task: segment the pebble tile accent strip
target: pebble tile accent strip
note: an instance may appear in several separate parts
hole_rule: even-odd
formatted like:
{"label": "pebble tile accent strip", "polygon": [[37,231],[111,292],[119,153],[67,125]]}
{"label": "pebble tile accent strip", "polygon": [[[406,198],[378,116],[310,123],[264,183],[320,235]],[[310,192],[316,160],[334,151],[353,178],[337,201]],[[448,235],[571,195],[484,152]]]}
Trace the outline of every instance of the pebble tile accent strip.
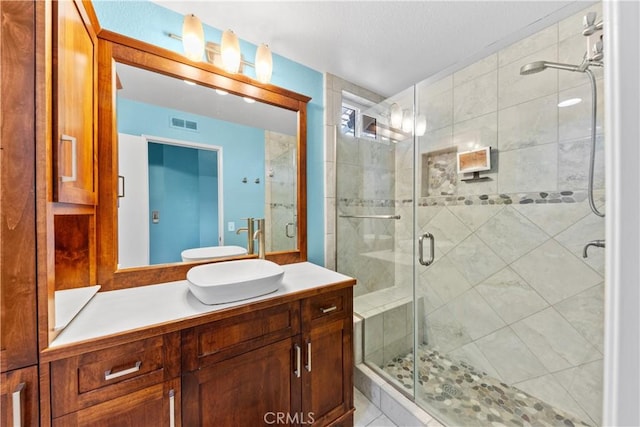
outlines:
{"label": "pebble tile accent strip", "polygon": [[[559,427],[589,426],[590,425],[563,411],[556,408],[516,388],[501,382],[465,363],[453,361],[438,351],[421,345],[418,352],[420,370],[418,379],[419,387],[416,399],[427,401],[430,407],[437,411],[436,417],[442,418],[446,425],[459,426],[478,426]],[[413,390],[413,353],[392,359],[383,368],[394,380],[407,390]]]}

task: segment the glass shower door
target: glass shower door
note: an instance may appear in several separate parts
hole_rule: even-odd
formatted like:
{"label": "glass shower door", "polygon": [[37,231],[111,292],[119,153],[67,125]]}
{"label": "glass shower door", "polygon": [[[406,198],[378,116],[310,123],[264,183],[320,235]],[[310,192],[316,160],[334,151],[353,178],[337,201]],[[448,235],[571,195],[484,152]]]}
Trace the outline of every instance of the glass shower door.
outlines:
{"label": "glass shower door", "polygon": [[336,265],[338,271],[357,278],[358,283],[354,290],[354,311],[363,321],[363,357],[366,364],[410,395],[413,389],[413,374],[409,371],[391,376],[386,369],[387,365],[412,361],[414,352],[414,318],[413,289],[415,256],[414,207],[414,172],[413,111],[413,88],[375,105],[363,105],[352,98],[343,98],[343,124],[338,132],[336,152],[337,254]]}

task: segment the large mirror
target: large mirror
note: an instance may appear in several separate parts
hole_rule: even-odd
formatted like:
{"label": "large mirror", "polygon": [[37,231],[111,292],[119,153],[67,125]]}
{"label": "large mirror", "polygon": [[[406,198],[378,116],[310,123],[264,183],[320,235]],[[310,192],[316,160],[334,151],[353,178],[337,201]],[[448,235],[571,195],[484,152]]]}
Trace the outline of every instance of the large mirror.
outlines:
{"label": "large mirror", "polygon": [[265,246],[267,253],[297,250],[296,232],[297,112],[141,68],[116,62],[117,82],[118,175],[119,181],[118,210],[118,266],[124,268],[188,261],[257,252],[256,243],[248,231],[249,227],[256,227],[258,218],[265,218]]}
{"label": "large mirror", "polygon": [[[310,98],[272,85],[258,83],[244,75],[231,75],[209,64],[191,62],[181,55],[107,31],[99,33],[99,164],[98,245],[98,280],[104,290],[116,289],[182,279],[198,258],[184,257],[185,251],[206,247],[216,249],[239,248],[250,249],[247,218],[264,218],[267,259],[282,263],[306,261],[306,106]],[[220,258],[255,256],[232,252]]]}

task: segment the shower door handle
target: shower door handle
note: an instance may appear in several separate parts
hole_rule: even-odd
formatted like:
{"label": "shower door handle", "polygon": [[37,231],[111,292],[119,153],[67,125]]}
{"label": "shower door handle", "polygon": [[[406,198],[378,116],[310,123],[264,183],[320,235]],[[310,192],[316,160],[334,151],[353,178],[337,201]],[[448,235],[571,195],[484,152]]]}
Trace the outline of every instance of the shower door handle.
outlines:
{"label": "shower door handle", "polygon": [[[435,246],[435,239],[432,234],[427,232],[420,236],[419,241],[419,263],[425,266],[428,266],[432,264],[434,260]],[[424,258],[424,252],[423,248],[424,244],[424,239],[429,239],[430,243],[430,248],[429,259],[425,261]]]}

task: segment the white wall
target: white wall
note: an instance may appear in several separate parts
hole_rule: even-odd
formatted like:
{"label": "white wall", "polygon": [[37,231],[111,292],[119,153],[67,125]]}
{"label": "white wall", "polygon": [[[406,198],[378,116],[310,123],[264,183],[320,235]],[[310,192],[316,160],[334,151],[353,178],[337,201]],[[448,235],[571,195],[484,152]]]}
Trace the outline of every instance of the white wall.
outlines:
{"label": "white wall", "polygon": [[613,426],[640,426],[640,198],[640,146],[640,3],[633,1],[604,1],[605,31],[605,48],[607,63],[605,70],[605,83],[607,87],[606,107],[608,114],[606,119],[607,193],[615,196],[607,200],[607,260],[606,327],[603,424]]}

